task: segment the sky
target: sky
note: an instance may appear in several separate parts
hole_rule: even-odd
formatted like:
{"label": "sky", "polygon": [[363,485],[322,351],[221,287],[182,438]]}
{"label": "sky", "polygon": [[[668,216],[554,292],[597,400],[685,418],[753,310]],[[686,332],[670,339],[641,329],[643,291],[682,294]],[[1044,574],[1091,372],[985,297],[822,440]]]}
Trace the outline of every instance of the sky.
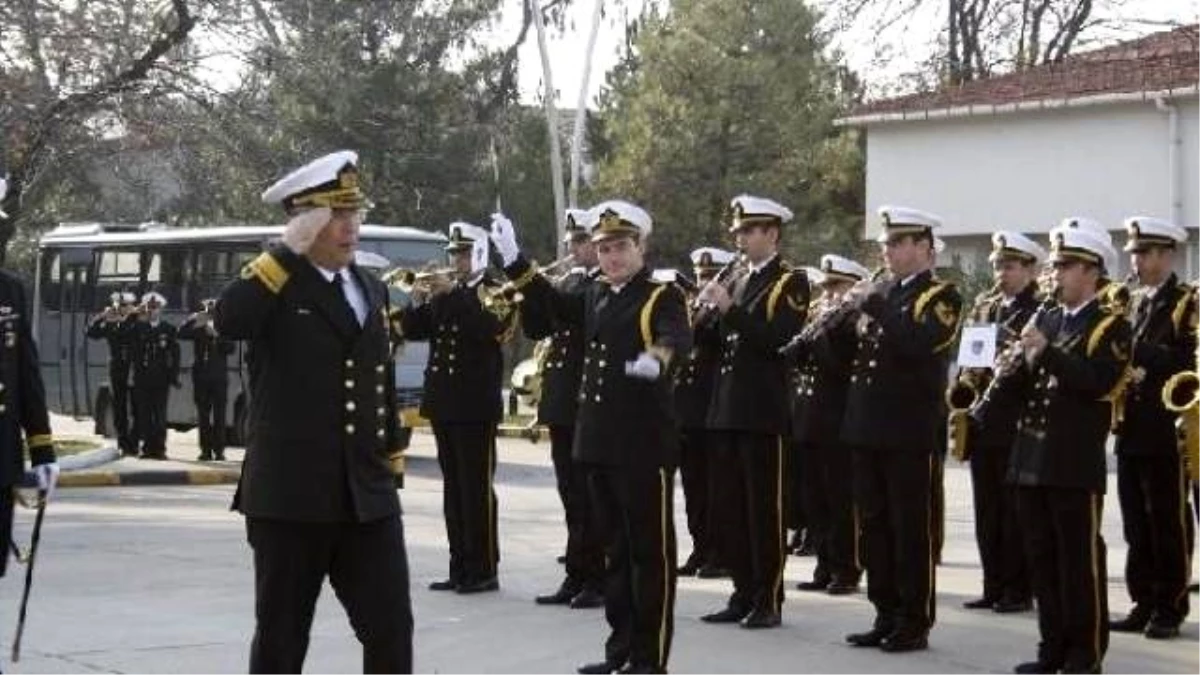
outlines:
{"label": "sky", "polygon": [[[865,78],[870,93],[877,93],[902,74],[913,71],[926,52],[928,41],[941,24],[940,2],[927,3],[931,10],[880,34],[875,39],[872,19],[859,20],[858,25],[835,27],[834,45],[844,53],[847,63]],[[595,2],[603,0],[575,0],[567,13],[566,30],[557,34],[549,27],[548,49],[551,55],[552,76],[560,107],[571,108],[576,106],[582,79],[584,52]],[[1120,30],[1099,31],[1096,36],[1105,41],[1125,39],[1162,29],[1155,22],[1196,22],[1200,4],[1199,0],[1115,0],[1121,7],[1107,10],[1097,18],[1118,20],[1127,27]],[[588,107],[595,107],[596,97],[604,83],[604,72],[615,65],[624,35],[622,10],[608,12],[599,32],[588,87]],[[527,103],[541,102],[542,68],[535,34],[532,28],[520,53],[519,83],[521,100]],[[510,44],[518,33],[521,19],[520,0],[504,0],[505,8],[503,16],[486,40],[495,45]],[[884,64],[877,61],[875,45],[880,43],[889,48],[890,57]],[[646,0],[624,0],[631,17],[639,12]]]}

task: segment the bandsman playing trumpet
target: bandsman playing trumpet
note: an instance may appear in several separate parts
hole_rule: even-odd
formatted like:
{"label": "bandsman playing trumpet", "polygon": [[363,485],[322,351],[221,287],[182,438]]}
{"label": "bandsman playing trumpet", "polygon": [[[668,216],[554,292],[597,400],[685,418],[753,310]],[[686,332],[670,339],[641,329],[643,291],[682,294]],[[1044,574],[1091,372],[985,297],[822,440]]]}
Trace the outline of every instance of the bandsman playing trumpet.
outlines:
{"label": "bandsman playing trumpet", "polygon": [[105,339],[109,349],[109,383],[111,390],[112,417],[119,447],[123,456],[136,456],[138,452],[136,421],[132,420],[133,408],[130,379],[134,347],[133,327],[136,321],[133,311],[137,302],[137,297],[133,292],[113,292],[110,297],[110,305],[92,319],[86,331],[88,339]]}
{"label": "bandsman playing trumpet", "polygon": [[890,278],[859,291],[858,351],[850,367],[850,385],[840,438],[854,449],[854,497],[861,520],[869,597],[876,614],[872,629],[847,636],[847,641],[857,647],[878,647],[890,653],[926,649],[928,633],[934,621],[935,597],[930,505],[935,457],[945,424],[942,399],[946,386],[950,350],[957,336],[962,300],[954,286],[932,276],[934,231],[942,223],[937,216],[915,209],[885,205],[878,210],[884,228],[878,239]]}
{"label": "bandsman playing trumpet", "polygon": [[1109,433],[1114,392],[1122,383],[1131,352],[1130,327],[1123,317],[1109,312],[1100,304],[1096,289],[1117,256],[1105,232],[1083,227],[1060,226],[1051,232],[1051,254],[1059,298],[1056,306],[1039,309],[1025,326],[1018,341],[998,361],[993,387],[987,398],[989,406],[1012,402],[1022,411],[1009,465],[1009,477],[1018,487],[1017,502],[1039,616],[1040,641],[1036,659],[1016,666],[1017,673],[1100,672],[1108,641],[1105,545],[1099,529],[1106,478],[1105,444]]}
{"label": "bandsman playing trumpet", "polygon": [[[1022,410],[1016,402],[987,406],[987,416],[979,419],[965,417],[978,401],[992,379],[993,370],[984,368],[964,368],[952,388],[965,393],[968,401],[954,401],[952,394],[947,397],[952,408],[962,407],[964,415],[962,423],[967,424],[965,459],[969,461],[974,503],[975,533],[983,575],[983,597],[963,603],[967,609],[990,609],[999,613],[1025,611],[1032,608],[1032,594],[1016,510],[1016,488],[1005,480],[1009,458]],[[997,332],[996,354],[1000,354],[1014,342],[1039,305],[1037,274],[1046,257],[1045,248],[1018,232],[998,231],[992,237],[993,249],[989,257],[995,280],[995,287],[977,298],[969,319],[972,323],[995,325]]]}
{"label": "bandsman playing trumpet", "polygon": [[825,254],[819,268],[811,273],[812,280],[823,290],[805,327],[787,347],[799,362],[798,392],[794,432],[806,456],[804,493],[809,527],[816,543],[817,564],[812,579],[798,584],[800,590],[825,591],[833,596],[857,591],[861,572],[858,551],[858,530],[854,513],[852,451],[840,441],[841,425],[845,410],[851,364],[857,348],[856,326],[858,313],[848,293],[857,284],[869,284],[871,272],[857,262],[835,254]]}
{"label": "bandsman playing trumpet", "polygon": [[448,577],[431,583],[429,589],[471,594],[498,590],[499,547],[497,527],[497,500],[493,485],[496,459],[496,429],[502,415],[502,344],[510,338],[515,327],[515,309],[510,305],[493,312],[484,304],[497,284],[487,276],[489,247],[487,230],[468,223],[456,222],[449,226],[447,250],[453,267],[453,275],[436,274],[414,288],[413,305],[400,312],[400,326],[405,339],[430,341],[420,413],[431,422],[435,438],[439,466],[443,475],[443,507],[450,552]]}
{"label": "bandsman playing trumpet", "polygon": [[160,316],[166,305],[166,298],[157,292],[149,292],[143,295],[141,305],[135,312],[138,318],[132,329],[134,344],[133,378],[134,406],[142,459],[166,460],[167,409],[170,387],[179,387],[180,354],[176,328]]}
{"label": "bandsman playing trumpet", "polygon": [[512,223],[501,215],[493,215],[492,236],[510,278],[526,296],[523,313],[547,312],[582,329],[586,343],[572,458],[589,467],[591,488],[599,516],[606,525],[608,569],[605,603],[610,632],[601,661],[580,666],[580,673],[643,673],[666,672],[672,639],[676,573],[676,547],[673,514],[673,478],[678,459],[678,429],[671,385],[678,355],[689,352],[691,340],[684,297],[675,284],[654,282],[642,256],[653,225],[650,215],[634,204],[612,199],[592,208],[598,220],[591,233],[603,275],[582,294],[561,294],[520,255]]}
{"label": "bandsman playing trumpet", "polygon": [[718,484],[717,508],[723,517],[719,527],[722,554],[727,556],[735,586],[725,608],[701,617],[708,623],[739,623],[746,628],[768,628],[780,626],[783,597],[783,573],[785,561],[784,480],[791,421],[787,365],[779,350],[802,328],[809,303],[809,285],[805,274],[784,263],[778,251],[784,226],[793,219],[791,210],[767,198],[744,195],[732,199],[729,230],[747,263],[724,284],[712,281],[701,290],[699,298],[718,312],[722,351],[707,422],[725,472]]}
{"label": "bandsman playing trumpet", "polygon": [[1129,547],[1125,570],[1126,586],[1134,605],[1129,615],[1110,624],[1113,631],[1143,633],[1156,640],[1175,637],[1190,607],[1187,586],[1190,569],[1187,522],[1181,515],[1186,509],[1186,481],[1175,435],[1176,414],[1164,407],[1162,393],[1165,383],[1177,373],[1196,370],[1197,326],[1196,288],[1181,283],[1172,271],[1177,249],[1187,244],[1187,233],[1182,227],[1160,219],[1138,216],[1124,221],[1129,240],[1125,246],[1140,285],[1133,311],[1133,375],[1126,390],[1123,421],[1117,431],[1118,489],[1125,539]]}
{"label": "bandsman playing trumpet", "polygon": [[216,299],[206,299],[201,302],[200,310],[190,315],[180,327],[178,333],[179,339],[191,341],[193,345],[192,377],[193,397],[196,406],[201,450],[199,461],[224,460],[228,377],[227,357],[235,351],[236,343],[219,335],[212,320],[212,311]]}

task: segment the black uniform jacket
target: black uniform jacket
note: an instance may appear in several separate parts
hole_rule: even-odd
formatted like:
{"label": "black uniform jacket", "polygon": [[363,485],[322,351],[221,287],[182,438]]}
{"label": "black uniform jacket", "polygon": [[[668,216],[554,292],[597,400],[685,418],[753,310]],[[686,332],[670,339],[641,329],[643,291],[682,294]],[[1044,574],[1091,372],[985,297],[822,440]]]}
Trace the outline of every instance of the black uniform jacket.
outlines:
{"label": "black uniform jacket", "polygon": [[[653,282],[648,269],[641,269],[617,292],[602,278],[589,285],[583,294],[559,293],[541,275],[532,273],[528,262],[521,257],[505,270],[525,294],[522,311],[533,315],[550,312],[556,319],[582,328],[585,347],[573,456],[576,461],[613,466],[650,467],[674,467],[678,461],[678,429],[673,392],[673,364],[692,347],[684,296],[676,285]],[[626,364],[649,350],[664,364],[659,377],[652,381],[626,375]]]}
{"label": "black uniform jacket", "polygon": [[129,370],[133,360],[134,344],[134,328],[138,322],[135,316],[131,315],[116,321],[105,321],[102,316],[95,317],[89,324],[86,330],[86,337],[93,339],[104,339],[108,343],[110,358],[109,363],[110,377],[114,380],[128,385]]}
{"label": "black uniform jacket", "polygon": [[481,296],[497,284],[485,277],[471,283],[459,282],[450,291],[432,298],[424,304],[404,309],[400,314],[401,329],[406,339],[430,341],[430,351],[424,375],[424,389],[420,413],[434,423],[496,423],[501,419],[503,410],[501,386],[503,363],[501,345],[510,338],[516,317],[511,313],[502,317],[484,307]]}
{"label": "black uniform jacket", "polygon": [[352,265],[350,269],[364,295],[369,310],[361,327],[339,287],[331,285],[307,259],[279,246],[259,256],[242,270],[242,278],[225,287],[214,311],[215,328],[226,338],[249,341],[249,435],[246,455],[234,507],[248,516],[310,522],[370,521],[400,512],[389,461],[390,450],[399,448],[394,373],[387,321],[387,294],[383,283]]}
{"label": "black uniform jacket", "polygon": [[777,435],[789,435],[791,423],[790,387],[786,359],[778,352],[803,326],[809,302],[809,284],[804,272],[791,270],[777,255],[756,273],[739,277],[732,285],[733,306],[720,319],[722,352],[708,418],[709,429],[743,431]]}
{"label": "black uniform jacket", "polygon": [[0,442],[3,455],[0,467],[0,485],[7,486],[21,482],[24,474],[23,445],[28,445],[32,465],[54,462],[55,457],[37,348],[31,332],[30,313],[24,289],[19,280],[8,272],[0,271]]}
{"label": "black uniform jacket", "polygon": [[1106,482],[1105,446],[1111,423],[1111,400],[1129,363],[1131,348],[1131,329],[1126,319],[1103,311],[1095,299],[1082,308],[1074,320],[1068,321],[1061,306],[1035,314],[1036,324],[1051,343],[1032,365],[1023,362],[996,384],[995,396],[1012,401],[1022,409],[1017,436],[1010,459],[1008,480],[1019,485],[1085,489],[1103,494]]}
{"label": "black uniform jacket", "polygon": [[160,320],[155,324],[145,320],[134,323],[131,331],[134,343],[133,377],[135,385],[144,386],[165,386],[178,380],[180,365],[180,351],[177,339],[177,328],[165,320]]}
{"label": "black uniform jacket", "polygon": [[962,299],[952,284],[936,280],[928,270],[911,278],[906,285],[895,281],[880,283],[863,304],[858,324],[858,350],[852,362],[846,412],[841,432],[843,441],[853,445],[913,452],[933,452],[938,450],[938,438],[945,425],[943,400],[947,381],[949,359],[957,336]]}
{"label": "black uniform jacket", "polygon": [[[1014,341],[1041,304],[1036,284],[1030,284],[1007,305],[1003,303],[1003,295],[993,295],[977,300],[973,321],[980,323],[996,323],[999,327],[997,355]],[[1011,448],[1022,409],[1019,404],[1010,400],[978,407],[971,413],[974,422],[969,443],[978,443],[991,447]],[[973,381],[980,397],[986,391],[994,375],[992,369],[970,369],[967,374]]]}
{"label": "black uniform jacket", "polygon": [[858,311],[845,311],[829,315],[829,322],[798,349],[799,368],[796,387],[794,434],[797,439],[810,444],[826,445],[838,443],[845,410],[851,364],[857,349],[856,325],[858,318]]}
{"label": "black uniform jacket", "polygon": [[179,328],[178,337],[182,340],[189,340],[193,342],[193,351],[192,372],[193,380],[210,381],[222,381],[228,379],[228,371],[227,356],[233,353],[236,347],[236,343],[217,334],[210,324],[202,325],[194,319],[189,319]]}
{"label": "black uniform jacket", "polygon": [[[520,317],[525,335],[532,340],[549,340],[541,359],[541,394],[538,406],[538,422],[548,425],[574,425],[577,413],[579,388],[583,370],[584,346],[582,326],[574,326],[546,312],[522,312]],[[556,290],[565,295],[583,295],[598,275],[598,269],[590,272],[581,267],[570,272],[555,284]]]}
{"label": "black uniform jacket", "polygon": [[1133,316],[1133,368],[1143,375],[1130,381],[1126,396],[1123,421],[1118,432],[1117,453],[1132,455],[1169,455],[1177,452],[1175,429],[1176,414],[1166,409],[1162,402],[1163,385],[1172,375],[1185,370],[1196,371],[1197,327],[1196,288],[1180,284],[1173,273],[1150,298],[1142,295]]}
{"label": "black uniform jacket", "polygon": [[677,370],[675,388],[676,408],[683,429],[703,429],[707,427],[709,409],[721,357],[722,345],[719,316],[715,309],[701,308],[693,314],[693,346]]}

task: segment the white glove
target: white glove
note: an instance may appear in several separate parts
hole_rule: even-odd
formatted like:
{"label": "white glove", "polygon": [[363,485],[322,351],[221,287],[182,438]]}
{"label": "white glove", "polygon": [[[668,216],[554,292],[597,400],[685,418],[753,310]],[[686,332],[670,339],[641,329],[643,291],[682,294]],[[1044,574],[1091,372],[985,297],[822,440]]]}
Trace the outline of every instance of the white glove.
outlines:
{"label": "white glove", "polygon": [[516,239],[514,227],[511,221],[501,213],[493,213],[492,220],[490,238],[501,257],[505,267],[509,266],[516,260],[519,254],[519,249]]}
{"label": "white glove", "polygon": [[283,243],[293,252],[299,255],[305,255],[321,231],[330,221],[332,217],[332,209],[321,207],[302,212],[293,217],[288,223],[282,238]]}
{"label": "white glove", "polygon": [[627,376],[650,381],[657,380],[661,374],[662,368],[662,363],[648,352],[643,352],[633,361],[625,362],[625,372]]}
{"label": "white glove", "polygon": [[44,491],[48,500],[53,495],[57,484],[60,472],[60,468],[58,462],[50,462],[32,467],[37,483],[39,491]]}

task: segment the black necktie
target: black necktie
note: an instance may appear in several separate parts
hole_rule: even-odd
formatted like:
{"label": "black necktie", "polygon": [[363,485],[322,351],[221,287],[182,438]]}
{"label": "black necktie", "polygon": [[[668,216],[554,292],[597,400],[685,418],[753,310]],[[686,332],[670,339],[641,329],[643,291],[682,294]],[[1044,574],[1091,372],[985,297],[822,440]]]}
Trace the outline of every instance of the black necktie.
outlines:
{"label": "black necktie", "polygon": [[344,280],[341,272],[336,272],[330,281],[331,292],[335,294],[338,305],[344,309],[346,314],[354,325],[359,325],[358,319],[344,292],[342,287]]}
{"label": "black necktie", "polygon": [[607,305],[614,294],[613,289],[608,285],[602,285],[599,298],[597,300],[595,306],[595,314],[600,314]]}

